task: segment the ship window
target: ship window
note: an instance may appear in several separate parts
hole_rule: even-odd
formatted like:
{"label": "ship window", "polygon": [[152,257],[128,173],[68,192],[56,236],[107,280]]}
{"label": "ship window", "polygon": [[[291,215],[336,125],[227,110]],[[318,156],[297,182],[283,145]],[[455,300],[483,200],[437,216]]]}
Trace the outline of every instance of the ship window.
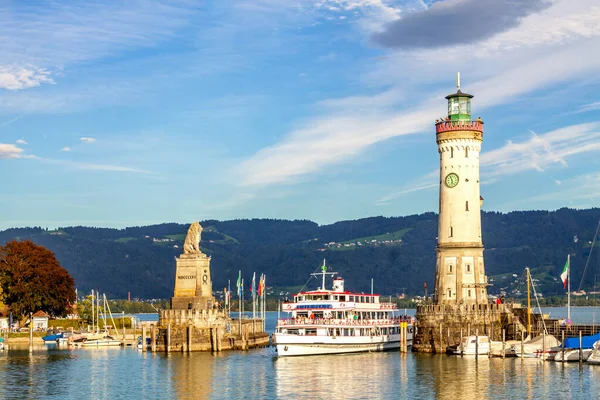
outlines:
{"label": "ship window", "polygon": [[339,296],[339,300],[342,301],[346,301],[346,296]]}
{"label": "ship window", "polygon": [[338,300],[339,297],[336,295],[334,295],[333,298],[333,300]]}
{"label": "ship window", "polygon": [[466,211],[469,211],[469,208],[468,201],[466,201],[465,208]]}
{"label": "ship window", "polygon": [[353,302],[354,300],[355,302],[355,297],[353,296],[349,296],[349,301]]}

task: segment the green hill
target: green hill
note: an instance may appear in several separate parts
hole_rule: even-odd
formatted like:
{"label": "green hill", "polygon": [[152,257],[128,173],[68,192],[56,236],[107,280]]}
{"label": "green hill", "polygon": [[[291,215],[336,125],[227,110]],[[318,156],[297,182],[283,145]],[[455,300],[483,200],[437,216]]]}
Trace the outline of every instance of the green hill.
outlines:
{"label": "green hill", "polygon": [[[345,276],[348,289],[367,292],[370,288],[370,279],[374,278],[376,292],[395,295],[405,288],[408,294],[421,294],[424,282],[433,287],[438,214],[427,213],[402,217],[372,217],[320,226],[314,222],[303,220],[295,221],[260,219],[223,221],[203,220],[202,249],[212,257],[213,290],[221,290],[231,279],[233,287],[240,269],[247,283],[254,272],[267,274],[269,286],[284,287],[302,286],[325,258],[332,269]],[[113,298],[125,298],[130,291],[132,297],[147,298],[169,298],[172,294],[175,269],[174,257],[180,254],[188,225],[167,223],[118,229],[86,227],[64,227],[51,231],[38,227],[8,229],[0,233],[0,242],[16,239],[29,239],[52,250],[74,278],[80,292],[98,289]],[[571,253],[573,284],[578,287],[600,216],[600,208],[587,210],[525,211],[506,213],[482,212],[483,237],[485,248],[486,272],[492,280],[491,293],[514,289],[501,280],[514,280],[512,274],[520,276],[527,265],[539,282],[538,290],[546,295],[564,294],[561,283],[557,280],[567,255]],[[584,289],[593,286],[597,260],[594,256],[584,280]]]}

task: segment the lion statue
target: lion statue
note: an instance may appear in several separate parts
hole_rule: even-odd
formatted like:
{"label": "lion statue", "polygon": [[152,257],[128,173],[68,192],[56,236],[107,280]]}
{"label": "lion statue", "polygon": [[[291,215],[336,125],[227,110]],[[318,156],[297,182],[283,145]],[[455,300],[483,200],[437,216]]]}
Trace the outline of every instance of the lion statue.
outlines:
{"label": "lion statue", "polygon": [[193,222],[190,226],[188,230],[186,238],[183,246],[184,254],[197,254],[201,253],[199,245],[201,238],[201,234],[203,229],[199,223],[200,222]]}

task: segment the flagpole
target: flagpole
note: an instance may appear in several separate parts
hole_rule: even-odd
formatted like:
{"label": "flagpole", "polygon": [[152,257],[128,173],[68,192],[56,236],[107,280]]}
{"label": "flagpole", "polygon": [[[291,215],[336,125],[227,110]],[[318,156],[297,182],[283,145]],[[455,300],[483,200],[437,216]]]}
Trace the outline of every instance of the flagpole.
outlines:
{"label": "flagpole", "polygon": [[571,272],[570,259],[570,254],[568,254],[568,262],[567,260],[568,265],[568,269],[567,274],[568,272],[568,279],[567,277],[568,283],[568,310],[567,321],[570,325],[571,319],[571,311],[570,307],[571,307],[570,301],[571,297],[571,289],[570,291],[571,285],[571,280],[570,276]]}

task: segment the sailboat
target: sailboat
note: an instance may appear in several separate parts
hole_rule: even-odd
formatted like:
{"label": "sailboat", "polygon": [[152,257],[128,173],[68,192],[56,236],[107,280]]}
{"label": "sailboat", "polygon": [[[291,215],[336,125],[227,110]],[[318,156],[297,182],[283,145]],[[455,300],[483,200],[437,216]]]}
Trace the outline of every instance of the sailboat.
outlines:
{"label": "sailboat", "polygon": [[[580,338],[577,337],[565,338],[563,345],[557,353],[554,360],[559,362],[578,361],[581,359],[585,361],[592,356],[598,346],[596,345],[600,340],[600,333],[588,336],[584,336]],[[570,256],[568,259],[562,274],[561,275],[562,282],[568,281],[568,309],[567,324],[571,323],[570,314],[570,291],[571,284],[570,269]],[[600,222],[599,222],[586,264],[586,269],[589,262],[600,226]],[[583,284],[583,276],[585,276],[585,269],[580,286]],[[593,364],[596,356],[592,360]]]}
{"label": "sailboat", "polygon": [[96,347],[117,346],[121,346],[121,339],[114,339],[109,333],[108,329],[106,325],[106,320],[109,314],[113,326],[116,326],[105,295],[103,293],[103,310],[105,330],[100,337],[88,337],[83,341],[82,346],[85,347]]}
{"label": "sailboat", "polygon": [[[553,359],[558,350],[561,342],[552,335],[547,334],[547,331],[544,319],[542,317],[542,321],[544,333],[526,341],[522,345],[518,344],[511,346],[510,352],[518,357],[530,358]],[[531,308],[530,289],[533,289],[538,309],[541,311],[537,294],[535,287],[531,278],[531,274],[529,268],[526,269],[528,299],[527,310],[527,330],[528,336],[531,332]]]}

